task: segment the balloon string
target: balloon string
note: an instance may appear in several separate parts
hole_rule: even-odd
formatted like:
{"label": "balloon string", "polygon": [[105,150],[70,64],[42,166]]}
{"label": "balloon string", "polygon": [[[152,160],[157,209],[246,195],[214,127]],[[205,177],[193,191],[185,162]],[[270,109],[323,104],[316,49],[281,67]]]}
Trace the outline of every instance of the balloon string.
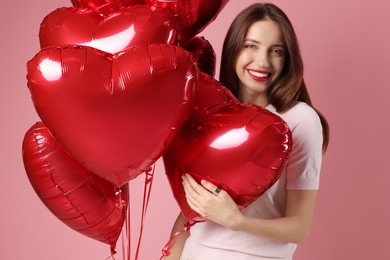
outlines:
{"label": "balloon string", "polygon": [[138,259],[140,246],[142,238],[144,223],[145,218],[149,202],[152,186],[155,169],[155,164],[145,172],[145,182],[144,187],[143,204],[141,220],[140,226],[140,230],[138,242],[135,259],[136,260]]}
{"label": "balloon string", "polygon": [[[122,231],[122,259],[125,260],[130,260],[131,253],[130,248],[131,239],[130,234],[130,192],[128,192],[128,197],[127,202],[128,200],[127,210],[126,210],[124,223],[125,223],[124,229]],[[122,193],[121,196],[123,196]],[[121,198],[122,200],[124,199],[122,198]]]}
{"label": "balloon string", "polygon": [[[127,255],[127,260],[130,260],[131,258],[131,252],[130,248],[131,242],[131,218],[130,211],[131,213],[130,204],[130,191],[129,194],[129,205],[127,209],[127,211],[125,224],[126,242],[128,243],[125,243],[126,247],[124,245],[123,248],[126,248],[127,252],[127,254],[123,254],[124,258],[124,260],[126,260],[125,258]],[[122,238],[123,240],[123,237]]]}
{"label": "balloon string", "polygon": [[104,260],[111,259],[115,260],[113,253],[112,253]]}
{"label": "balloon string", "polygon": [[160,258],[160,260],[164,259],[165,256],[169,256],[171,253],[171,249],[175,244],[181,235],[190,230],[190,228],[193,224],[186,223],[183,230],[177,232],[173,234],[166,244],[163,248],[162,251],[162,255]]}
{"label": "balloon string", "polygon": [[[127,224],[129,214],[128,214],[130,207],[130,201],[129,197],[130,195],[128,191],[128,185],[125,185],[121,187],[116,189],[115,193],[118,197],[118,200],[115,206],[122,210],[125,206],[126,207],[126,211],[124,212],[122,211],[121,217],[123,221]],[[115,251],[116,247],[117,241],[110,243],[110,255],[104,260],[111,259],[115,260],[115,259],[114,255],[118,252]],[[122,231],[122,253],[123,257],[125,256],[124,247],[124,239],[123,228]],[[124,192],[123,190],[125,187],[126,191]],[[124,198],[126,194],[127,198]]]}

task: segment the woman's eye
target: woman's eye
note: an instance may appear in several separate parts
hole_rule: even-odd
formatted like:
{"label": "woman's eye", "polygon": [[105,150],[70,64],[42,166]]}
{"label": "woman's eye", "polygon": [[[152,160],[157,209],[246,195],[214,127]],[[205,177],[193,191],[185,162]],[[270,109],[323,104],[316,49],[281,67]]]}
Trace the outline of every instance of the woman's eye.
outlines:
{"label": "woman's eye", "polygon": [[273,49],[272,48],[271,53],[275,54],[279,56],[283,56],[284,54],[284,50],[280,49]]}
{"label": "woman's eye", "polygon": [[253,48],[256,46],[252,44],[245,44],[244,47],[246,48],[250,48],[248,49]]}

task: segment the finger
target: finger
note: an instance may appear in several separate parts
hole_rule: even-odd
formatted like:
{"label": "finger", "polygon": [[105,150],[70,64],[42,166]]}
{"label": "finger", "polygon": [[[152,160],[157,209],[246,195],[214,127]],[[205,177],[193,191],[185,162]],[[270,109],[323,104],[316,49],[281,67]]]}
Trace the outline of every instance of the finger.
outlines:
{"label": "finger", "polygon": [[[190,195],[195,198],[195,197],[199,197],[199,196],[198,192],[194,189],[194,187],[184,175],[183,177],[183,185],[185,193]],[[200,188],[204,189],[203,187]]]}
{"label": "finger", "polygon": [[217,186],[212,183],[205,180],[202,180],[201,182],[202,186],[210,192],[217,196],[219,195],[222,190]]}
{"label": "finger", "polygon": [[190,202],[188,202],[188,204],[192,210],[196,212],[198,214],[203,218],[204,218],[206,217],[203,211],[199,209],[199,208],[195,206]]}
{"label": "finger", "polygon": [[186,195],[186,200],[191,209],[198,213],[199,215],[200,213],[203,217],[203,211],[201,209],[199,202],[189,195]]}
{"label": "finger", "polygon": [[208,193],[203,186],[198,183],[191,175],[187,174],[184,175],[184,180],[190,185],[193,190],[201,196],[208,194]]}
{"label": "finger", "polygon": [[205,215],[201,202],[202,198],[199,194],[198,194],[194,192],[190,192],[185,194],[186,200],[191,209],[192,209],[202,216],[203,218]]}

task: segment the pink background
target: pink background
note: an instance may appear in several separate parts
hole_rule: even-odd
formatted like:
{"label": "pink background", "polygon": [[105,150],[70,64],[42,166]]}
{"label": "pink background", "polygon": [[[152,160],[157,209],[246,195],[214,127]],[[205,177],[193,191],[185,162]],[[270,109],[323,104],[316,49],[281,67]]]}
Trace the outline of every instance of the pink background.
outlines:
{"label": "pink background", "polygon": [[[314,221],[310,235],[299,247],[295,259],[303,260],[390,259],[389,237],[390,233],[390,209],[387,201],[390,196],[389,154],[390,140],[388,133],[390,129],[390,87],[389,83],[390,55],[389,49],[390,4],[384,0],[359,1],[341,0],[281,0],[273,2],[281,7],[291,18],[299,37],[306,67],[306,80],[314,102],[328,119],[331,127],[331,143],[324,160],[321,185]],[[1,146],[0,163],[1,171],[0,208],[0,260],[40,259],[44,260],[95,259],[105,259],[110,249],[104,244],[78,234],[63,224],[52,215],[38,198],[27,179],[21,159],[21,141],[27,129],[39,119],[34,109],[26,83],[26,62],[39,51],[38,34],[39,26],[44,16],[58,7],[72,5],[66,0],[12,1],[1,0],[1,70]],[[159,161],[148,213],[146,219],[140,259],[159,259],[160,250],[165,243],[178,210],[165,177],[161,161]],[[219,58],[223,38],[228,26],[239,10],[256,1],[242,0],[231,0],[216,20],[202,34],[212,43]],[[137,241],[143,182],[142,177],[132,181],[133,245]]]}

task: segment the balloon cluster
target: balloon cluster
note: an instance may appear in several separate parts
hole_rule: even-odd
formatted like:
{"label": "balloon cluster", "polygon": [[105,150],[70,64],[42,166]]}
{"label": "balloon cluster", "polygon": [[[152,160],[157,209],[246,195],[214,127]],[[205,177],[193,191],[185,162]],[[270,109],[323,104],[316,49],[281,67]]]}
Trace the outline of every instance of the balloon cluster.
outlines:
{"label": "balloon cluster", "polygon": [[213,78],[215,71],[215,54],[209,42],[197,34],[213,21],[229,0],[72,0],[73,7],[58,8],[46,16],[40,26],[39,38],[42,49],[27,63],[27,80],[35,108],[42,121],[32,126],[25,136],[23,144],[23,157],[26,171],[32,185],[39,197],[57,217],[74,230],[110,245],[113,252],[124,222],[128,199],[128,182],[145,172],[162,156],[173,193],[188,222],[202,221],[201,217],[191,210],[185,200],[181,183],[181,174],[190,173],[198,180],[205,178],[228,191],[240,206],[245,207],[264,192],[278,179],[291,149],[291,134],[286,124],[277,116],[260,107],[241,104],[226,88]]}

